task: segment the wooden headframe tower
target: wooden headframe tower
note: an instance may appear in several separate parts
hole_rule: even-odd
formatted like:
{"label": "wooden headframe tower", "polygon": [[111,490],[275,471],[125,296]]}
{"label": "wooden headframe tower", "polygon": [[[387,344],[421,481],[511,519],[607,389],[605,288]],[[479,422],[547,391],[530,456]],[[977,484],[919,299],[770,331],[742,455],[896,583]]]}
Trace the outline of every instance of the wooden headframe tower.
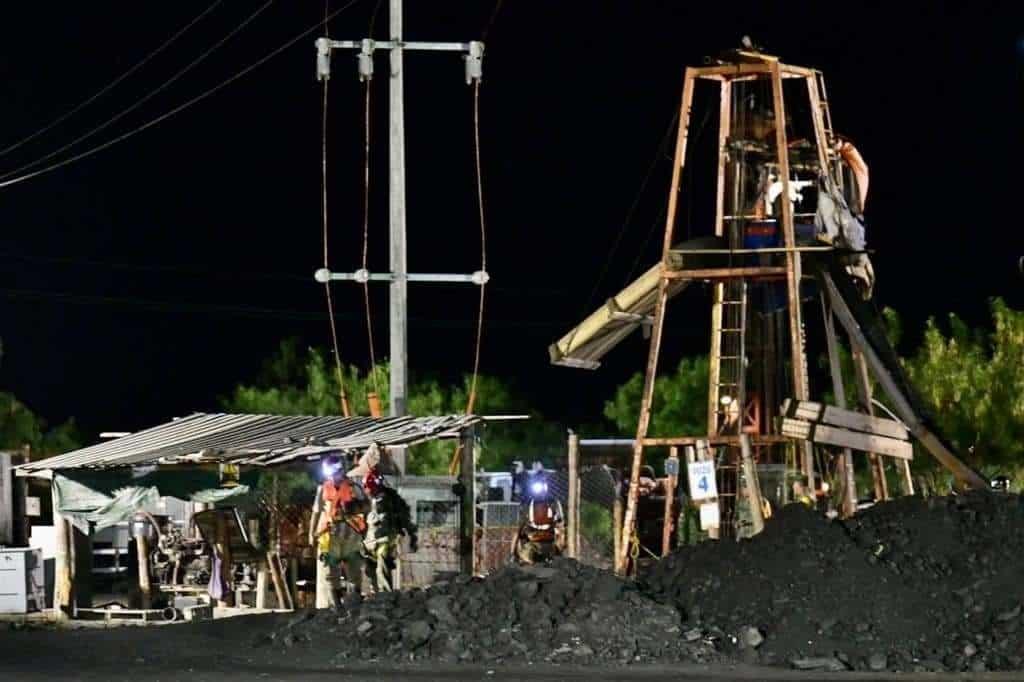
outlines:
{"label": "wooden headframe tower", "polygon": [[[826,256],[831,245],[797,237],[799,229],[813,226],[815,212],[800,212],[802,190],[818,191],[818,177],[829,176],[838,188],[851,187],[843,162],[835,152],[830,113],[821,71],[781,63],[777,58],[752,51],[734,51],[714,65],[686,68],[656,298],[623,527],[623,539],[635,537],[638,491],[645,448],[707,444],[719,454],[719,503],[723,516],[735,513],[741,452],[770,453],[789,452],[802,478],[814,488],[815,462],[812,443],[783,436],[776,425],[782,399],[809,400],[809,382],[801,302],[802,258]],[[675,286],[684,281],[705,281],[712,285],[707,433],[654,438],[648,435],[668,302]],[[719,248],[690,250],[676,244],[675,226],[680,203],[680,182],[687,157],[694,92],[698,84],[718,91],[717,181],[715,187],[714,231]],[[830,300],[823,288],[821,300],[835,405],[846,407]],[[966,479],[973,474],[916,419],[909,405],[900,415],[910,430],[952,470],[959,466]],[[856,505],[851,451],[845,448],[837,459],[836,473],[843,484],[842,514],[852,514]],[[871,412],[864,339],[851,334],[851,344],[857,369],[861,409]],[[885,480],[880,458],[869,453],[877,499],[886,499]],[[752,293],[775,298],[770,314],[752,315],[747,306]],[[627,571],[631,541],[622,542],[614,564],[619,575]],[[757,227],[770,224],[774,233],[771,245],[750,240]],[[792,115],[798,111],[803,121],[801,135],[788,138]],[[911,485],[908,461],[900,464],[906,487]]]}

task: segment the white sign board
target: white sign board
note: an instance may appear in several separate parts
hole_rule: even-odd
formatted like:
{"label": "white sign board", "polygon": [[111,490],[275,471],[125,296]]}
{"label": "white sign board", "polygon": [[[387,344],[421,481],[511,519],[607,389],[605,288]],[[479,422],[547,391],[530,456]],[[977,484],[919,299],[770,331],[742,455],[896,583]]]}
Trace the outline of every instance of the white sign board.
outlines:
{"label": "white sign board", "polygon": [[39,497],[25,497],[25,510],[26,516],[37,517],[41,516],[41,503]]}
{"label": "white sign board", "polygon": [[700,505],[700,522],[701,530],[708,530],[718,528],[720,524],[720,511],[717,502],[715,503],[707,503]]}
{"label": "white sign board", "polygon": [[715,474],[714,460],[708,460],[688,463],[688,470],[689,490],[692,501],[697,502],[704,500],[718,498]]}

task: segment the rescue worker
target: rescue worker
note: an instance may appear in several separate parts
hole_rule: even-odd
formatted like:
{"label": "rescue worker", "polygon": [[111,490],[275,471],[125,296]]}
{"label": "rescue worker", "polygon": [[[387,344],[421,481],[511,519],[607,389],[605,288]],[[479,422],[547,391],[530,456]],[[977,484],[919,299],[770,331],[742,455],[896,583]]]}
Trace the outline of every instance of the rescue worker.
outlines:
{"label": "rescue worker", "polygon": [[552,558],[561,554],[565,539],[564,528],[564,515],[561,502],[550,494],[547,480],[542,469],[537,463],[527,480],[524,492],[526,519],[522,524],[514,542],[514,556],[520,563],[532,564]]}
{"label": "rescue worker", "polygon": [[317,490],[310,522],[309,541],[314,548],[322,570],[326,570],[330,588],[330,604],[317,604],[318,608],[338,607],[339,566],[345,579],[357,593],[362,591],[362,569],[361,552],[363,537],[366,531],[366,513],[369,507],[365,494],[358,484],[348,478],[344,460],[338,455],[329,455],[322,460],[323,481]]}
{"label": "rescue worker", "polygon": [[409,536],[409,550],[414,553],[418,548],[417,527],[412,521],[410,507],[396,490],[388,486],[379,468],[374,465],[367,473],[363,483],[363,487],[369,499],[370,507],[367,517],[367,529],[363,544],[364,555],[367,565],[367,571],[371,576],[375,592],[385,592],[394,590],[393,575],[400,536]]}

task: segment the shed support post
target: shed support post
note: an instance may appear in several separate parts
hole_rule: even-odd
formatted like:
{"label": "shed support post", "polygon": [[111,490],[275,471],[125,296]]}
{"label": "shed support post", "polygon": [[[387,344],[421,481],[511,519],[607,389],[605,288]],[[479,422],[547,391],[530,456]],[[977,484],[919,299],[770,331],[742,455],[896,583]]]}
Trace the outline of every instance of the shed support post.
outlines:
{"label": "shed support post", "polygon": [[578,514],[580,489],[579,484],[579,436],[570,430],[568,438],[568,508],[566,512],[566,532],[567,536],[566,550],[569,558],[579,559],[579,521]]}
{"label": "shed support post", "polygon": [[53,510],[53,522],[55,537],[55,582],[53,604],[55,616],[62,619],[71,617],[73,609],[73,556],[69,524],[58,509],[56,489],[55,484],[52,488]]}
{"label": "shed support post", "polygon": [[475,478],[475,442],[476,434],[474,426],[462,430],[459,466],[459,482],[461,490],[459,535],[460,569],[463,575],[474,575],[477,566],[476,557],[476,519]]}

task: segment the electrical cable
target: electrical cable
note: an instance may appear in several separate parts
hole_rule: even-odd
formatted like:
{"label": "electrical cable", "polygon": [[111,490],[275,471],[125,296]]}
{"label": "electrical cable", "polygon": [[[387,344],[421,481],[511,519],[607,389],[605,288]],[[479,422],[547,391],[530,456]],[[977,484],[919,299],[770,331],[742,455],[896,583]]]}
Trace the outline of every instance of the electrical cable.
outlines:
{"label": "electrical cable", "polygon": [[179,39],[183,35],[222,4],[223,0],[217,0],[208,7],[182,28],[111,82],[73,107],[68,111],[33,133],[10,145],[0,151],[0,157],[4,156],[46,133],[73,116],[103,96],[129,77],[138,71],[150,61]]}
{"label": "electrical cable", "polygon": [[658,163],[663,157],[679,114],[677,110],[674,114],[661,138],[654,157],[626,214],[625,218],[607,255],[599,275],[585,303],[583,313],[590,309],[594,299],[610,268],[611,264],[649,182]]}
{"label": "electrical cable", "polygon": [[[486,232],[485,213],[482,180],[482,171],[479,129],[479,102],[480,80],[474,82],[473,105],[473,116],[474,150],[476,177],[477,203],[478,203],[481,247],[481,272],[486,272]],[[485,305],[486,281],[480,281],[480,292],[473,368],[466,413],[471,415],[475,405],[480,363]]]}
{"label": "electrical cable", "polygon": [[68,143],[49,153],[0,176],[1,181],[17,175],[56,156],[101,132],[127,115],[137,109],[178,80],[204,61],[239,33],[271,5],[276,0],[265,0],[267,1],[227,34],[202,53],[195,59],[160,85],[114,116]]}
{"label": "electrical cable", "polygon": [[[366,79],[364,83],[364,178],[362,268],[368,271],[368,251],[369,243],[368,236],[370,201],[370,158],[371,122],[370,117],[371,87],[372,79]],[[368,341],[370,368],[370,373],[375,393],[379,396],[380,392],[376,368],[375,347],[373,332],[369,282],[362,282]]]}
{"label": "electrical cable", "polygon": [[[482,180],[482,169],[479,130],[479,102],[480,80],[474,82],[473,103],[473,120],[474,154],[481,246],[481,272],[486,273],[486,233],[485,210]],[[486,280],[479,283],[480,290],[473,367],[467,399],[466,414],[473,414],[476,402],[482,344],[483,325],[485,310]],[[455,475],[458,470],[463,444],[459,442],[456,446],[449,464],[449,474]]]}
{"label": "electrical cable", "polygon": [[[0,182],[0,188],[8,187],[56,170],[86,158],[113,146],[164,121],[215,94],[235,81],[241,78],[283,52],[321,27],[324,22],[318,22],[243,69],[218,84],[155,118],[106,142],[97,145],[78,154],[45,167],[8,180]],[[361,0],[350,0],[347,4],[331,13],[328,19],[332,19],[356,4]]]}
{"label": "electrical cable", "polygon": [[[328,152],[327,139],[328,117],[328,92],[329,78],[324,78],[322,93],[321,150],[322,186],[322,200],[321,204],[322,224],[323,267],[329,270],[328,207],[328,173],[327,166]],[[324,289],[329,321],[336,375],[339,387],[339,396],[341,412],[344,417],[351,416],[350,409],[345,389],[343,368],[340,356],[339,343],[330,283],[329,279],[324,284]],[[329,18],[329,0],[325,0],[325,16],[323,25],[326,33]]]}

